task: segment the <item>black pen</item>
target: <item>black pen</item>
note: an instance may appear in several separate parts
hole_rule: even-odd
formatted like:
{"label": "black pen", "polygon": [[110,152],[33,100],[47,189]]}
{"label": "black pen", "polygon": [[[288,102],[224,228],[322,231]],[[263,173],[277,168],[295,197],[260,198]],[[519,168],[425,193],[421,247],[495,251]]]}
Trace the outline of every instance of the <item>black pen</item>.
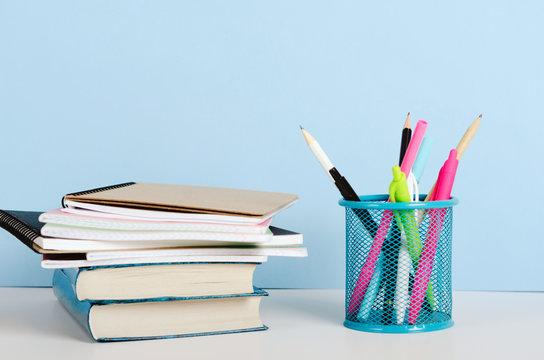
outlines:
{"label": "black pen", "polygon": [[[301,129],[306,141],[312,152],[326,172],[329,177],[335,184],[344,199],[350,201],[360,201],[360,200],[357,194],[346,179],[338,171],[334,166],[313,136],[300,125]],[[361,215],[360,220],[369,232],[371,237],[374,237],[377,230],[377,224],[375,223],[367,209],[358,209]]]}
{"label": "black pen", "polygon": [[411,127],[410,116],[410,112],[408,112],[402,133],[401,142],[399,161],[399,166],[401,165],[405,155],[406,151],[407,148],[410,142],[412,133]]}

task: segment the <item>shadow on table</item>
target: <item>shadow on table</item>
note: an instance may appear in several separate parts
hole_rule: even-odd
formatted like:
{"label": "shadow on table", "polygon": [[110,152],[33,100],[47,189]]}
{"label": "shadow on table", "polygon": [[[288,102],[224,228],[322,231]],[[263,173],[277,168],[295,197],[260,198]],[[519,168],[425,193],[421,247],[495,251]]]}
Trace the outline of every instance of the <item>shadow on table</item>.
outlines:
{"label": "shadow on table", "polygon": [[[24,335],[40,336],[42,339],[47,338],[69,338],[87,343],[92,343],[94,342],[87,333],[76,321],[62,306],[57,300],[51,300],[30,299],[22,304],[13,304],[13,309],[9,304],[3,308],[2,320],[0,323],[0,331],[15,333],[20,333]],[[20,310],[24,306],[24,311]]]}
{"label": "shadow on table", "polygon": [[306,316],[323,320],[326,322],[342,326],[344,319],[344,304],[343,291],[339,297],[339,292],[332,292],[320,290],[305,290],[302,292],[298,290],[287,290],[285,294],[271,294],[270,296],[275,298],[274,302],[276,306],[280,306],[285,313],[295,313],[299,316]]}

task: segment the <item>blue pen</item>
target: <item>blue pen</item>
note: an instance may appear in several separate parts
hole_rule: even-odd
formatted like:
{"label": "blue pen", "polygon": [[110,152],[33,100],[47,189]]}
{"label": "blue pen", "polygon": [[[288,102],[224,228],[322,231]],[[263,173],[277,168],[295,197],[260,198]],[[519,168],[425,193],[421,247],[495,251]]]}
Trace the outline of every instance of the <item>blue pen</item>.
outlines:
{"label": "blue pen", "polygon": [[426,137],[423,139],[411,170],[414,175],[416,179],[417,183],[419,183],[421,177],[429,156],[431,148],[433,143],[432,138]]}
{"label": "blue pen", "polygon": [[382,271],[382,259],[380,256],[380,259],[376,265],[376,268],[370,282],[364,299],[361,305],[357,315],[357,320],[361,322],[367,319],[372,308],[374,302],[379,292],[380,287],[380,283]]}
{"label": "blue pen", "polygon": [[[410,182],[409,187],[412,186],[412,190],[413,189],[417,188],[417,183],[418,185],[429,156],[433,143],[432,138],[424,137],[421,144],[417,155],[412,168],[412,173],[416,181],[416,185],[412,183],[414,182]],[[416,210],[415,214],[418,225],[422,222],[425,214],[425,212],[421,210]],[[415,202],[419,200],[419,191],[417,196],[414,198]]]}

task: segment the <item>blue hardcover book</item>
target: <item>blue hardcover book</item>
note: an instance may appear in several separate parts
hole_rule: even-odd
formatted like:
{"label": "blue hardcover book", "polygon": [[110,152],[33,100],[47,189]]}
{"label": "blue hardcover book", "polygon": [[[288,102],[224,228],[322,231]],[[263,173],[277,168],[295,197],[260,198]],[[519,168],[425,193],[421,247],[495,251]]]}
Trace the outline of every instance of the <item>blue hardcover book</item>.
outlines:
{"label": "blue hardcover book", "polygon": [[53,281],[53,291],[62,304],[83,327],[87,329],[94,340],[101,341],[121,341],[181,337],[196,336],[266,330],[260,318],[259,309],[261,297],[268,295],[265,291],[255,288],[253,293],[211,296],[170,298],[145,300],[103,301],[94,303],[76,300],[75,285],[67,274],[63,270],[57,269],[54,274]]}
{"label": "blue hardcover book", "polygon": [[100,302],[104,300],[135,300],[179,298],[184,298],[198,296],[210,296],[236,294],[248,294],[253,293],[253,274],[257,263],[173,263],[114,265],[63,269],[64,274],[69,277],[74,286],[76,297],[81,301]]}

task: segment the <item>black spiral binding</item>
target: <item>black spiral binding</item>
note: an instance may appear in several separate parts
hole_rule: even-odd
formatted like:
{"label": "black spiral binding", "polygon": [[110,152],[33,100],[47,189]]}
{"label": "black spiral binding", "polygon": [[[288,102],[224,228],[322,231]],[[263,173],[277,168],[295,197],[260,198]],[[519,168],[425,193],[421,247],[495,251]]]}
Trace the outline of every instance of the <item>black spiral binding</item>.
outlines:
{"label": "black spiral binding", "polygon": [[21,221],[10,214],[4,211],[0,210],[0,223],[2,227],[21,241],[26,245],[32,248],[33,242],[40,234],[26,224]]}
{"label": "black spiral binding", "polygon": [[135,184],[135,182],[129,182],[125,183],[114,185],[103,187],[87,190],[79,192],[71,193],[66,195],[62,198],[61,203],[62,207],[66,207],[65,202],[65,197],[68,196],[78,196],[96,193],[104,191],[116,189],[121,188]]}

